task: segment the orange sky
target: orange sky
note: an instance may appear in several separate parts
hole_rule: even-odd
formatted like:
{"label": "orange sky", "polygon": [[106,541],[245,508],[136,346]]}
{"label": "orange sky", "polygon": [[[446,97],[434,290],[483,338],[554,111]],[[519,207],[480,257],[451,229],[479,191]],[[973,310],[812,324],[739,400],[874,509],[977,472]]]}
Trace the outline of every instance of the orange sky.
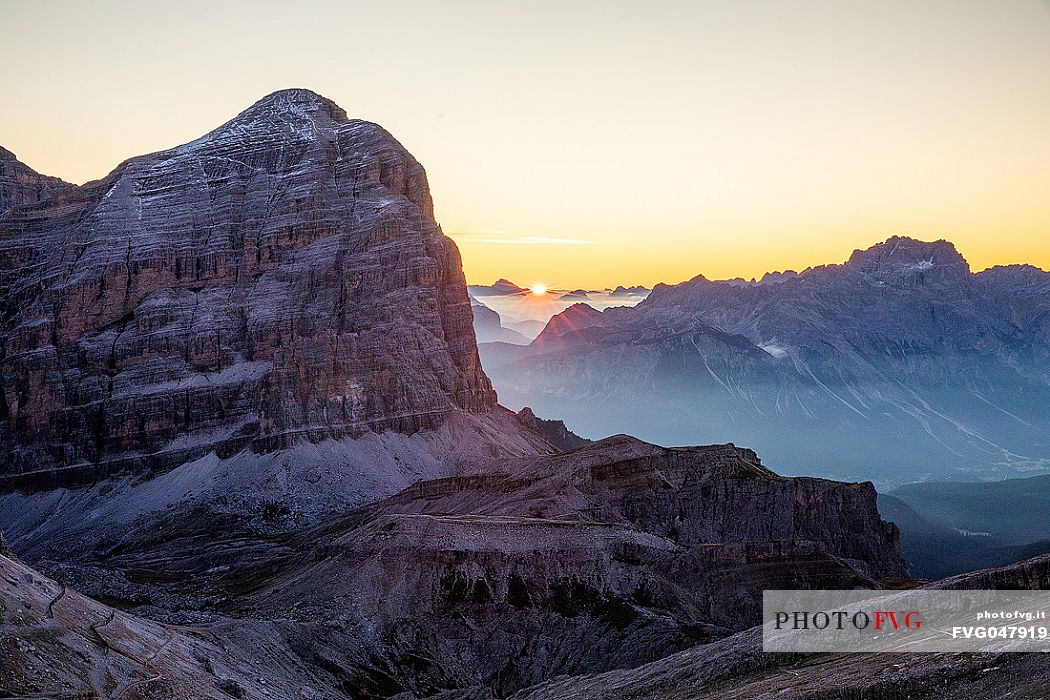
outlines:
{"label": "orange sky", "polygon": [[393,132],[427,167],[441,224],[461,247],[469,280],[486,284],[498,277],[565,288],[680,281],[701,273],[716,279],[842,261],[853,251],[897,234],[953,240],[975,268],[1025,261],[1050,270],[1050,11],[1047,2],[966,0],[755,0],[634,3],[625,1],[453,2],[274,2],[0,2],[0,59],[8,69],[0,96],[0,142],[37,170],[78,182],[101,177],[124,158],[192,140],[276,88],[309,87],[335,100],[352,115],[379,122]]}

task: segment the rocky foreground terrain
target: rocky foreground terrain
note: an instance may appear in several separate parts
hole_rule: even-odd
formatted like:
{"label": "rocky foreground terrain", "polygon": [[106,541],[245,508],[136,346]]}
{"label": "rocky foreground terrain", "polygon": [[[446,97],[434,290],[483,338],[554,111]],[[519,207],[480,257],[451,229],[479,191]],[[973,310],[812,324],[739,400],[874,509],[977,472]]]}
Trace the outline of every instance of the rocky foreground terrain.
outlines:
{"label": "rocky foreground terrain", "polygon": [[[784,698],[815,700],[862,698],[873,700],[898,700],[904,698],[928,698],[932,700],[954,700],[958,698],[1045,698],[1050,696],[1050,665],[1043,654],[766,654],[761,652],[761,628],[757,628],[632,669],[569,679],[559,679],[512,695],[512,700],[690,700],[729,698],[736,700]],[[1046,589],[1050,582],[1050,554],[1012,565],[951,578],[930,586],[936,588],[983,589]]]}
{"label": "rocky foreground terrain", "polygon": [[676,285],[659,285],[638,306],[597,310],[580,304],[555,317],[526,350],[492,342],[480,346],[485,367],[508,407],[530,406],[540,414],[555,414],[587,438],[625,431],[662,444],[695,444],[699,439],[744,441],[787,471],[850,479],[873,478],[881,487],[934,478],[981,480],[1050,472],[1050,273],[1022,264],[974,273],[952,244],[894,237],[867,250],[858,250],[843,264],[768,275],[758,281],[693,279]]}
{"label": "rocky foreground terrain", "polygon": [[[492,700],[507,696],[485,685],[431,693],[399,692],[381,675],[362,686],[342,682],[342,650],[330,646],[331,632],[325,627],[302,627],[294,621],[229,620],[208,626],[174,626],[150,621],[92,600],[6,556],[0,554],[0,591],[4,636],[0,643],[0,687],[7,694],[46,690],[30,697],[90,700],[94,698],[210,698],[276,698],[390,697],[405,700],[426,697],[443,700]],[[884,700],[915,698],[950,700],[961,697],[1046,698],[1050,669],[1044,654],[909,654],[896,656],[861,654],[762,654],[760,628],[753,628],[630,668],[555,678],[510,694],[511,700],[674,700],[787,698],[817,700],[856,697]],[[1050,559],[1046,556],[1011,566],[950,579],[939,585],[962,588],[1045,588],[1050,582]]]}
{"label": "rocky foreground terrain", "polygon": [[[908,584],[897,528],[880,517],[873,484],[777,475],[751,450],[728,444],[666,449],[621,434],[591,443],[554,420],[502,408],[480,363],[458,252],[434,221],[425,173],[404,148],[378,126],[348,118],[336,104],[304,89],[270,95],[215,131],[179,148],[129,160],[104,179],[77,188],[43,177],[5,156],[0,223],[3,397],[0,425],[0,697],[141,699],[152,698],[506,698],[676,697],[674,693],[780,690],[802,660],[762,657],[754,646],[763,588],[875,588]],[[886,669],[872,692],[985,678],[984,661],[931,661]],[[981,581],[1046,584],[1037,560]],[[822,668],[806,672],[850,694],[862,675]],[[1018,662],[1007,673],[1041,677],[1034,662]]]}
{"label": "rocky foreground terrain", "polygon": [[[46,526],[17,529],[16,548],[72,588],[138,616],[180,625],[178,633],[211,639],[217,634],[269,635],[264,642],[299,670],[288,679],[311,678],[312,687],[341,688],[350,697],[385,697],[408,691],[422,698],[444,689],[482,686],[504,695],[555,676],[635,666],[758,623],[763,588],[878,588],[879,581],[907,576],[895,528],[878,517],[872,485],[781,478],[763,467],[754,452],[730,446],[666,449],[620,435],[552,456],[500,460],[477,473],[420,482],[397,494],[306,528],[294,528],[288,512],[217,512],[185,505],[118,528],[67,524],[61,534]],[[57,686],[40,679],[29,688],[74,690],[94,683],[86,667]]]}

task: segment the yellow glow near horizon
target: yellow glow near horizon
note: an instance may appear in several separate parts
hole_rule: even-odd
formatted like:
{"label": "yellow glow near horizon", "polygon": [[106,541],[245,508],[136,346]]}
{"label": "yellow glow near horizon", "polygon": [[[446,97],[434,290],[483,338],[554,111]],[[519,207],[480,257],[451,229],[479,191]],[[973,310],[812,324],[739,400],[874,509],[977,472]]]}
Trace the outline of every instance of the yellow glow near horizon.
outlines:
{"label": "yellow glow near horizon", "polygon": [[475,283],[543,278],[555,290],[675,282],[701,274],[712,278],[759,277],[766,271],[843,262],[851,252],[896,235],[952,240],[975,269],[1022,261],[1050,270],[1050,1],[884,0],[668,0],[650,3],[544,0],[528,3],[406,0],[396,6],[338,0],[147,3],[8,0],[0,4],[0,61],[16,67],[31,57],[32,70],[9,70],[0,99],[0,143],[33,168],[78,183],[102,177],[125,158],[191,141],[277,88],[308,87],[328,96],[356,117],[378,122],[389,130],[426,166],[439,222],[461,248],[467,279]]}
{"label": "yellow glow near horizon", "polygon": [[532,285],[530,289],[532,294],[538,296],[544,296],[547,292],[547,287],[543,284],[537,283]]}

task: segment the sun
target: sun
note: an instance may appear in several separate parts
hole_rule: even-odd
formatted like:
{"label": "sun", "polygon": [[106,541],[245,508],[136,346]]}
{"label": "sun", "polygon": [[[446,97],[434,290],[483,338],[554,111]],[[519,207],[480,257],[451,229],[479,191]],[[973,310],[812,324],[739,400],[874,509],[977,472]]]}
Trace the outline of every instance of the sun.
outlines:
{"label": "sun", "polygon": [[547,287],[543,284],[538,283],[533,285],[532,285],[530,289],[533,294],[539,296],[545,295],[547,291]]}

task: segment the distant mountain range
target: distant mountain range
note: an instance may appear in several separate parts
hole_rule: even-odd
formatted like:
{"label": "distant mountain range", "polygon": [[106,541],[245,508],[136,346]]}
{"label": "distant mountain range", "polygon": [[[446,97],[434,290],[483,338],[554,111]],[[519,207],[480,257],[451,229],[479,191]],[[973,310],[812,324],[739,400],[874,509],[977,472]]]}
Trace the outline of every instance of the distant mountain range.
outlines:
{"label": "distant mountain range", "polygon": [[865,251],[857,250],[845,264],[767,275],[759,281],[712,281],[700,276],[679,285],[659,285],[638,306],[599,311],[576,305],[558,315],[526,350],[513,350],[501,345],[481,345],[483,364],[505,403],[557,414],[575,430],[591,438],[627,430],[665,445],[727,440],[755,446],[792,471],[896,484],[938,477],[981,479],[1050,471],[1050,273],[1028,265],[997,267],[974,274],[952,244],[894,237]]}
{"label": "distant mountain range", "polygon": [[516,345],[527,345],[541,333],[550,319],[571,306],[580,303],[599,309],[637,304],[647,296],[650,290],[640,286],[628,288],[620,286],[615,289],[594,290],[578,289],[568,291],[549,289],[537,294],[506,279],[501,279],[490,285],[470,285],[468,289],[474,314],[474,330],[479,343],[495,342]]}
{"label": "distant mountain range", "polygon": [[[554,291],[558,298],[569,300],[578,300],[587,299],[590,295],[616,297],[643,297],[649,294],[651,290],[641,285],[626,287],[621,285],[613,289],[582,289]],[[468,285],[468,292],[474,298],[521,295],[529,293],[530,289],[521,287],[505,278],[501,278],[491,285]]]}

